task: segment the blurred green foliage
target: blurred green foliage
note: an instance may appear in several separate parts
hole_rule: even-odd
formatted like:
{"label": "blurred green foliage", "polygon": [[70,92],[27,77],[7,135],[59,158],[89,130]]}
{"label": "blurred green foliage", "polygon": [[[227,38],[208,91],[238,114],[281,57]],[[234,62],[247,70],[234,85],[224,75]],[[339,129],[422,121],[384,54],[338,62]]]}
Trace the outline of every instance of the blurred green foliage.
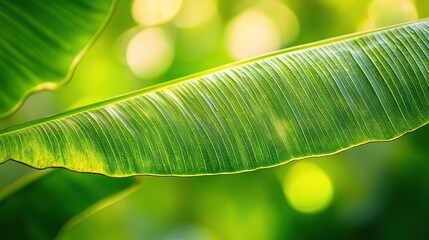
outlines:
{"label": "blurred green foliage", "polygon": [[10,186],[0,193],[0,227],[2,238],[7,239],[53,239],[62,234],[77,224],[88,215],[110,203],[120,199],[126,196],[138,186],[135,178],[127,178],[115,179],[99,175],[89,174],[82,175],[74,172],[60,169],[62,170],[41,171],[30,174]]}
{"label": "blurred green foliage", "polygon": [[[303,160],[320,168],[332,182],[333,190],[332,199],[325,208],[313,213],[304,213],[293,208],[284,192],[284,178],[292,167],[300,162],[293,162],[280,167],[243,174],[186,178],[143,177],[143,185],[138,192],[91,217],[66,235],[64,239],[315,239],[381,239],[426,239],[429,235],[426,220],[429,210],[429,151],[426,145],[429,141],[429,128],[425,127],[394,142],[368,144],[333,156]],[[121,0],[107,30],[80,64],[71,82],[55,92],[42,92],[29,98],[21,109],[13,116],[0,122],[1,128],[21,122],[101,100],[154,84],[231,62],[235,60],[228,47],[228,28],[236,17],[251,9],[270,17],[263,5],[268,2],[282,5],[291,11],[298,22],[299,31],[293,40],[282,41],[278,47],[287,47],[345,34],[429,16],[429,2],[424,0],[304,0],[271,1],[261,0],[215,0],[215,16],[191,27],[182,27],[175,18],[159,23],[154,27],[164,32],[173,52],[169,65],[158,76],[149,78],[139,76],[128,66],[127,51],[128,45],[136,35],[155,26],[143,26],[135,21],[132,14],[133,1]],[[0,168],[0,187],[29,171],[24,167],[8,163]],[[191,11],[191,21],[196,13]],[[256,28],[259,24],[249,23]],[[157,54],[155,47],[153,54]]]}

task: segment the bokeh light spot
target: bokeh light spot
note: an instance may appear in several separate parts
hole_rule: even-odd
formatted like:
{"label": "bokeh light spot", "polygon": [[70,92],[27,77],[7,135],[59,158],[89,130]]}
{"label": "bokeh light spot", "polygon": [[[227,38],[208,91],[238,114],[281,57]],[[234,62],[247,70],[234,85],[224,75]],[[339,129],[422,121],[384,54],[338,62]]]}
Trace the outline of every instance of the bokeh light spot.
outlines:
{"label": "bokeh light spot", "polygon": [[160,24],[165,23],[169,21],[175,17],[179,10],[182,4],[182,0],[135,0],[133,4],[132,11],[133,16],[136,22],[144,26],[151,26]]}
{"label": "bokeh light spot", "polygon": [[281,47],[281,39],[280,34],[275,25],[269,17],[263,13],[253,9],[245,11],[232,20],[227,27],[227,45],[229,53],[233,58],[238,60],[250,57],[275,50]]}
{"label": "bokeh light spot", "polygon": [[276,50],[292,42],[298,36],[299,30],[299,22],[293,11],[288,8],[285,4],[275,1],[265,1],[257,4],[241,13],[232,20],[228,25],[226,31],[226,42],[229,53],[233,58],[237,60],[250,57],[272,51]]}
{"label": "bokeh light spot", "polygon": [[418,15],[415,7],[413,2],[409,0],[373,0],[368,8],[368,18],[364,21],[358,26],[358,30],[367,30],[390,25],[397,24],[418,19]]}
{"label": "bokeh light spot", "polygon": [[170,66],[173,60],[174,54],[174,49],[167,33],[162,28],[149,28],[138,33],[129,43],[126,52],[126,56],[127,62],[132,71],[138,76],[142,78],[153,78],[158,76],[165,72]]}
{"label": "bokeh light spot", "polygon": [[285,45],[295,40],[299,33],[299,22],[295,14],[289,7],[282,3],[277,1],[264,1],[255,6],[256,8],[270,17],[270,18],[276,27],[280,35],[282,45]]}
{"label": "bokeh light spot", "polygon": [[333,194],[333,187],[330,179],[326,173],[319,167],[311,163],[303,162],[299,162],[292,166],[285,177],[283,186],[286,197],[292,207],[301,212],[308,213],[314,213],[322,211],[329,205],[332,200]]}
{"label": "bokeh light spot", "polygon": [[183,28],[188,28],[197,26],[202,24],[214,18],[217,14],[217,4],[215,0],[183,0],[183,4],[179,12],[173,21],[176,26]]}

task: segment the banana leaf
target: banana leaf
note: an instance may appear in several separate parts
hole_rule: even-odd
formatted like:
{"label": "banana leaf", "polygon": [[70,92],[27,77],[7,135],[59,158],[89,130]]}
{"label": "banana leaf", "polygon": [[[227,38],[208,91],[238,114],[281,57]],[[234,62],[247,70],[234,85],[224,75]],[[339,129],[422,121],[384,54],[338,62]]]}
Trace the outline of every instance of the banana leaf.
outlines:
{"label": "banana leaf", "polygon": [[101,209],[123,198],[136,189],[138,181],[134,178],[126,178],[116,179],[93,174],[84,174],[61,170],[55,170],[47,172],[36,172],[27,176],[6,188],[0,192],[0,231],[3,239],[53,239],[60,236],[68,230],[81,222],[84,218]]}
{"label": "banana leaf", "polygon": [[368,32],[350,35],[284,50],[165,83],[61,114],[30,122],[0,131],[0,161],[15,160],[37,168],[60,167],[76,171],[97,173],[119,177],[142,174],[155,175],[196,175],[233,173],[274,166],[296,159],[331,154],[369,142],[395,139],[428,123],[429,117],[429,19]]}
{"label": "banana leaf", "polygon": [[1,74],[0,81],[0,117],[4,117],[17,109],[29,94],[44,89],[54,89],[70,78],[75,67],[83,55],[93,43],[98,33],[113,9],[115,0],[97,0],[93,1],[75,0],[1,0],[0,5],[0,70]]}

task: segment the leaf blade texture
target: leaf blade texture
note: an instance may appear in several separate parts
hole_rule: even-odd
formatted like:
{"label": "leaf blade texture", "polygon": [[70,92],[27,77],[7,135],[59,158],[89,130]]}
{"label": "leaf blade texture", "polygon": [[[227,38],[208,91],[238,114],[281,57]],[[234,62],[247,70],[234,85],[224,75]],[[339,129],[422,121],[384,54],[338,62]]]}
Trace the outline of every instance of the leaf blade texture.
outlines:
{"label": "leaf blade texture", "polygon": [[78,171],[99,173],[111,176],[124,176],[144,174],[161,175],[197,175],[242,172],[281,164],[293,159],[330,154],[358,145],[373,141],[391,140],[428,123],[429,115],[429,20],[415,22],[362,34],[348,36],[282,51],[156,86],[73,111],[0,131],[0,161],[13,159],[37,168],[62,167]]}
{"label": "leaf blade texture", "polygon": [[93,43],[101,28],[110,14],[115,4],[114,0],[100,1],[63,0],[59,1],[51,0],[36,1],[14,0],[5,0],[0,2],[0,70],[1,74],[0,81],[0,117],[4,117],[14,112],[29,94],[45,89],[54,89],[61,85],[70,78],[75,67],[83,55]]}

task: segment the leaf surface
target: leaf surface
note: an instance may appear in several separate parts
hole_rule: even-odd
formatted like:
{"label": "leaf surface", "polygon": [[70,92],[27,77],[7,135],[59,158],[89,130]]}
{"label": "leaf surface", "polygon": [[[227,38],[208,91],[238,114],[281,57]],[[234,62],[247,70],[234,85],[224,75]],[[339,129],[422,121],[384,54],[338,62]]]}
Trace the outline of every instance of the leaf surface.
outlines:
{"label": "leaf surface", "polygon": [[69,112],[16,126],[0,132],[0,161],[13,159],[37,168],[62,167],[78,171],[99,173],[111,176],[125,176],[139,174],[172,175],[193,175],[241,172],[281,164],[293,159],[330,154],[358,145],[373,141],[391,140],[426,124],[429,119],[429,19],[362,34],[357,34],[290,49],[216,69],[146,89]]}
{"label": "leaf surface", "polygon": [[30,93],[44,89],[53,89],[70,77],[74,68],[84,53],[93,42],[95,36],[108,17],[115,0],[97,0],[93,1],[75,0],[37,0],[33,1],[23,0],[1,0],[0,5],[0,117],[12,113]]}
{"label": "leaf surface", "polygon": [[96,211],[111,204],[124,197],[136,189],[137,183],[135,178],[127,178],[115,179],[103,176],[91,174],[81,174],[69,171],[61,170],[56,170],[43,174],[38,173],[28,176],[0,192],[0,231],[3,239],[53,239],[77,224],[84,218]]}

